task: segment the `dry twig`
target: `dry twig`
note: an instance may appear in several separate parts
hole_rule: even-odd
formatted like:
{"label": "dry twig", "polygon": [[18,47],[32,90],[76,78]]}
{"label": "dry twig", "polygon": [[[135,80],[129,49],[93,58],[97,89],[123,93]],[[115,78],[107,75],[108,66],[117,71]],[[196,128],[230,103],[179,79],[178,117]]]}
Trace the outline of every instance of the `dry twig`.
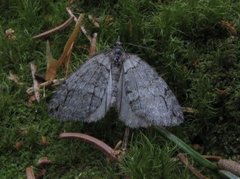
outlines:
{"label": "dry twig", "polygon": [[70,16],[71,17],[73,17],[75,22],[77,22],[77,18],[73,13],[70,8],[66,7],[66,10]]}
{"label": "dry twig", "polygon": [[91,21],[96,28],[99,28],[100,26],[96,19],[97,18],[93,18],[92,15],[88,15],[89,20]]}
{"label": "dry twig", "polygon": [[66,138],[76,138],[84,141],[88,143],[92,144],[106,155],[113,161],[118,161],[118,158],[113,154],[115,154],[114,149],[113,149],[105,143],[98,139],[88,135],[80,133],[61,133],[59,137],[63,139]]}
{"label": "dry twig", "polygon": [[198,110],[190,107],[182,107],[182,111],[188,113],[198,113]]}
{"label": "dry twig", "polygon": [[91,57],[96,54],[97,50],[96,47],[97,37],[97,33],[94,33],[92,38],[90,42],[89,56]]}
{"label": "dry twig", "polygon": [[33,89],[35,98],[39,103],[40,99],[39,86],[39,84],[35,77],[35,74],[37,70],[35,64],[31,63],[30,62],[31,71],[33,82]]}
{"label": "dry twig", "polygon": [[32,37],[32,39],[35,39],[44,38],[52,34],[62,30],[66,28],[66,27],[70,25],[70,24],[73,20],[73,17],[72,16],[62,24],[54,28],[40,34]]}
{"label": "dry twig", "polygon": [[24,85],[22,84],[24,83],[20,82],[19,77],[15,74],[13,74],[10,70],[8,77],[7,78],[12,81],[13,81],[17,84],[20,85]]}
{"label": "dry twig", "polygon": [[84,26],[81,26],[81,30],[88,40],[91,42],[91,37],[88,35],[86,30]]}
{"label": "dry twig", "polygon": [[179,159],[192,173],[199,179],[205,179],[209,178],[200,173],[200,171],[199,171],[191,165],[189,163],[187,158],[185,154],[181,153],[180,153],[177,155]]}
{"label": "dry twig", "polygon": [[[60,79],[55,79],[51,81],[47,81],[43,83],[39,84],[39,88],[43,88],[51,85],[54,86],[61,84],[61,81],[62,83],[65,79],[66,78],[62,78]],[[31,87],[26,90],[27,94],[30,94],[34,92],[33,87]]]}
{"label": "dry twig", "polygon": [[[86,30],[84,26],[82,24],[80,27],[82,32],[91,43],[91,37],[88,35]],[[75,22],[77,23],[77,19],[75,15],[73,13],[70,8],[67,7],[66,9],[68,13],[70,16],[71,17],[73,17]]]}
{"label": "dry twig", "polygon": [[42,166],[52,164],[53,162],[49,159],[47,158],[49,157],[43,157],[39,159],[37,163],[38,166]]}
{"label": "dry twig", "polygon": [[203,155],[203,157],[209,160],[214,161],[218,161],[223,158],[221,156],[209,155]]}
{"label": "dry twig", "polygon": [[26,173],[27,179],[35,179],[35,178],[32,166],[26,168]]}

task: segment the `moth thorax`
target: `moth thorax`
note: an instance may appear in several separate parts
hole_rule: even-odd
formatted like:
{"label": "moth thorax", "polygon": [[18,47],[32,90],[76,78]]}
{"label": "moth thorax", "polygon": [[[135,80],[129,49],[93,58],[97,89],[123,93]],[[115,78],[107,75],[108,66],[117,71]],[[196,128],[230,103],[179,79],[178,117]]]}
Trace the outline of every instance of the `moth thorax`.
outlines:
{"label": "moth thorax", "polygon": [[113,57],[114,55],[113,60],[116,65],[120,65],[121,63],[121,57],[123,53],[123,50],[121,46],[117,46],[117,48],[116,46],[113,52]]}
{"label": "moth thorax", "polygon": [[112,78],[112,89],[111,102],[111,106],[116,106],[116,102],[119,91],[118,88],[119,88],[118,86],[120,77],[121,69],[121,67],[120,69],[118,64],[117,66],[114,62],[111,66]]}

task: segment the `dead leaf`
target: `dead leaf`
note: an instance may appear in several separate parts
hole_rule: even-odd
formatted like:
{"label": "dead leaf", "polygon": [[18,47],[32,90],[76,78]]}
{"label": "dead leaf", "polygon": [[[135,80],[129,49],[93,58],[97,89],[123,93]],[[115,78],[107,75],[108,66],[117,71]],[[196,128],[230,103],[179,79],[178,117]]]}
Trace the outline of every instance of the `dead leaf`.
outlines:
{"label": "dead leaf", "polygon": [[76,39],[81,29],[80,28],[84,15],[85,14],[81,14],[79,17],[74,29],[66,43],[64,47],[64,49],[59,59],[57,60],[53,59],[50,49],[49,43],[47,46],[47,53],[46,51],[48,61],[48,65],[47,70],[45,76],[45,80],[47,81],[51,81],[54,79],[55,79],[58,68],[62,65],[64,65],[65,69],[65,76],[66,76],[68,72],[68,68],[71,56],[72,49]]}
{"label": "dead leaf", "polygon": [[47,69],[45,75],[45,79],[46,81],[50,81],[54,80],[56,76],[57,70],[59,67],[59,62],[55,59],[53,58],[50,47],[49,41],[47,41],[46,46],[46,51],[47,65]]}
{"label": "dead leaf", "polygon": [[27,179],[35,179],[34,172],[33,171],[33,167],[31,166],[26,168],[26,173]]}
{"label": "dead leaf", "polygon": [[42,136],[40,142],[41,145],[47,145],[48,143],[47,142],[47,138],[44,136]]}
{"label": "dead leaf", "polygon": [[27,136],[29,132],[27,128],[20,128],[19,131],[20,135],[25,136]]}
{"label": "dead leaf", "polygon": [[96,47],[97,37],[97,33],[94,33],[90,43],[89,56],[91,57],[96,54],[97,50]]}
{"label": "dead leaf", "polygon": [[15,145],[16,150],[20,150],[22,148],[23,144],[21,141],[17,141]]}
{"label": "dead leaf", "polygon": [[219,165],[217,166],[221,169],[229,171],[236,175],[240,177],[240,165],[239,163],[232,160],[224,159],[220,159],[217,164]]}
{"label": "dead leaf", "polygon": [[216,88],[216,93],[221,96],[227,96],[228,94],[228,90],[226,89],[220,89]]}
{"label": "dead leaf", "polygon": [[27,104],[28,107],[31,107],[33,104],[34,101],[35,103],[36,99],[36,98],[34,94],[30,96],[29,96]]}
{"label": "dead leaf", "polygon": [[10,40],[15,40],[16,39],[15,32],[12,28],[10,28],[6,30],[5,33],[6,37]]}
{"label": "dead leaf", "polygon": [[42,157],[38,160],[37,164],[38,166],[42,166],[54,163],[52,161],[47,158],[49,157]]}
{"label": "dead leaf", "polygon": [[222,27],[226,29],[231,35],[237,35],[236,25],[232,22],[226,20],[222,20],[220,23]]}
{"label": "dead leaf", "polygon": [[81,29],[81,24],[83,20],[84,16],[84,14],[81,14],[79,17],[74,29],[72,33],[66,43],[64,47],[63,53],[62,54],[58,61],[59,61],[59,64],[63,64],[65,67],[65,75],[67,75],[69,62],[70,60],[72,49],[78,35]]}
{"label": "dead leaf", "polygon": [[46,175],[47,172],[46,169],[41,169],[40,171],[36,173],[36,179],[43,179],[44,175]]}
{"label": "dead leaf", "polygon": [[10,80],[13,81],[17,84],[20,85],[24,85],[22,84],[24,83],[20,82],[19,77],[15,74],[14,74],[10,71],[8,76],[6,77]]}
{"label": "dead leaf", "polygon": [[65,69],[65,76],[66,78],[68,74],[69,64],[71,59],[71,55],[74,43],[72,43],[68,51],[67,52],[66,58],[63,60],[63,64]]}
{"label": "dead leaf", "polygon": [[105,19],[105,20],[109,25],[112,21],[113,22],[114,19],[113,16],[109,15],[107,15]]}

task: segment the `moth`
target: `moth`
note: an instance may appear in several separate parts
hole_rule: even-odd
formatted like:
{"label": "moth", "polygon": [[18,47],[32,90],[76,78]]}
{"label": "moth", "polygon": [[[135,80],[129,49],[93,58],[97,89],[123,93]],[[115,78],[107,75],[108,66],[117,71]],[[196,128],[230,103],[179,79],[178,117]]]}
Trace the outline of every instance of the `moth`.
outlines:
{"label": "moth", "polygon": [[85,62],[77,71],[70,75],[55,93],[49,103],[49,114],[52,116],[61,120],[77,120],[87,122],[94,122],[102,119],[111,107],[115,108],[118,113],[120,120],[127,126],[133,128],[153,126],[173,126],[178,125],[184,121],[182,110],[177,99],[166,83],[157,73],[154,69],[136,55],[127,53],[126,54],[120,41],[117,41],[113,49],[97,54]]}

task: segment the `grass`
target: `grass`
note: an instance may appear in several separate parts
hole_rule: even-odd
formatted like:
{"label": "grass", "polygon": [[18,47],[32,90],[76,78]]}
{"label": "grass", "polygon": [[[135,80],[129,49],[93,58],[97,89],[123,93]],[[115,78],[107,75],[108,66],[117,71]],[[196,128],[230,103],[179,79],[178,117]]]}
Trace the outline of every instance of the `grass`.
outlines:
{"label": "grass", "polygon": [[[187,122],[171,131],[189,144],[194,143],[196,138],[200,138],[206,153],[218,154],[227,157],[233,157],[240,153],[239,139],[240,133],[239,119],[240,113],[240,69],[239,62],[240,50],[239,33],[234,33],[231,28],[238,32],[240,26],[239,15],[240,3],[232,0],[211,0],[199,1],[193,0],[151,1],[144,0],[94,1],[85,1],[77,0],[70,6],[76,14],[83,12],[100,18],[100,28],[96,29],[86,18],[85,22],[86,28],[91,33],[98,32],[98,49],[102,50],[111,47],[120,35],[127,51],[138,54],[159,72],[167,82],[178,98],[182,106],[187,106],[198,110],[198,113],[188,113],[184,115]],[[84,143],[73,140],[59,140],[58,135],[64,131],[84,132],[102,139],[113,147],[122,137],[125,126],[116,120],[116,113],[110,112],[103,121],[93,124],[86,124],[71,122],[61,123],[50,118],[47,113],[47,103],[54,89],[46,89],[46,96],[41,102],[30,107],[26,106],[27,98],[26,90],[32,83],[29,63],[33,61],[37,65],[39,74],[44,74],[46,67],[45,50],[46,40],[31,40],[32,36],[58,25],[68,18],[65,8],[69,4],[65,1],[41,1],[37,2],[29,0],[0,0],[0,119],[1,123],[0,130],[1,135],[0,148],[0,172],[1,178],[25,178],[25,167],[35,165],[34,171],[40,170],[36,166],[38,159],[46,155],[55,163],[47,168],[46,178],[119,178],[126,175],[136,178],[173,178],[177,176],[184,178],[193,178],[191,174],[174,159],[178,149],[164,139],[154,129],[144,129],[134,130],[127,155],[120,165],[110,165],[99,151]],[[88,40],[81,34],[73,51],[72,60],[70,70],[74,72],[86,59],[88,52],[78,47],[88,44]],[[49,37],[54,57],[58,58],[73,27],[72,25],[63,31]],[[18,75],[23,85],[18,85],[7,79],[10,70]],[[6,39],[5,30],[9,28],[14,29],[16,40]],[[108,23],[105,19],[109,16],[113,17],[113,21]],[[41,142],[41,137],[46,137],[47,145]],[[210,175],[215,178],[219,177],[211,172]],[[17,143],[22,145],[16,150]],[[203,172],[209,174],[207,170],[203,168]],[[230,24],[222,24],[223,20]]]}

